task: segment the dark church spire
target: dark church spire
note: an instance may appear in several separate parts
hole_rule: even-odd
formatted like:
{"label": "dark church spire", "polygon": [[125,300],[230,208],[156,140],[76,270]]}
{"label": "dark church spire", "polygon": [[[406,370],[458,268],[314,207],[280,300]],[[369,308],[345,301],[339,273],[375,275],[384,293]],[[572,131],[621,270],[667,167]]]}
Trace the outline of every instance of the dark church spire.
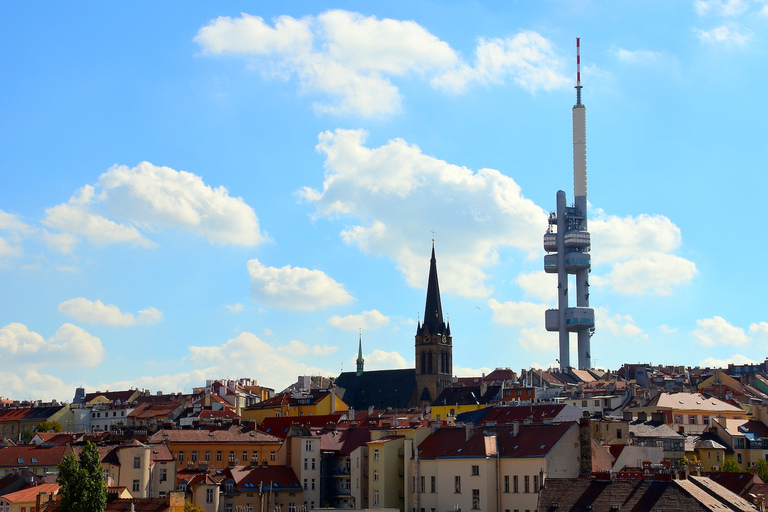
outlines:
{"label": "dark church spire", "polygon": [[432,335],[439,334],[443,334],[445,330],[438,279],[435,253],[434,240],[433,241],[425,307],[424,312],[424,320],[422,326],[422,333],[425,328]]}
{"label": "dark church spire", "polygon": [[357,366],[357,370],[356,375],[359,376],[363,374],[364,368],[364,362],[362,350],[362,336],[360,331],[358,359],[356,361]]}

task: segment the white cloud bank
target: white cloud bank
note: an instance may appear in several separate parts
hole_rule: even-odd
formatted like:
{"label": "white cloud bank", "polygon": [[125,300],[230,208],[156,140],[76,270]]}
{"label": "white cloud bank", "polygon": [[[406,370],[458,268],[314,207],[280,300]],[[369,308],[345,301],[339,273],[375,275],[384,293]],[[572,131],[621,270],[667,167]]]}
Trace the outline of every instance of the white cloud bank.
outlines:
{"label": "white cloud bank", "polygon": [[510,246],[531,254],[539,254],[547,212],[522,196],[520,186],[512,179],[493,169],[483,169],[477,172],[423,154],[418,147],[396,138],[380,148],[371,149],[364,146],[366,134],[363,130],[339,130],[320,134],[317,149],[326,155],[326,175],[322,190],[305,187],[299,195],[316,207],[316,216],[330,218],[342,215],[358,219],[361,223],[342,230],[341,235],[347,244],[357,246],[362,252],[387,257],[396,262],[412,286],[423,287],[428,269],[428,229],[433,227],[438,235],[438,266],[444,291],[472,297],[489,296],[484,269],[498,262],[497,246]]}
{"label": "white cloud bank", "polygon": [[359,329],[366,330],[374,330],[385,326],[389,324],[390,318],[375,310],[365,311],[357,315],[348,315],[343,317],[336,315],[332,316],[328,321],[329,325],[347,331],[355,331]]}
{"label": "white cloud bank", "polygon": [[401,110],[402,96],[391,79],[404,76],[429,79],[433,87],[448,92],[460,92],[473,83],[498,83],[510,78],[521,87],[531,92],[568,86],[569,82],[560,71],[565,65],[563,59],[557,55],[551,42],[536,32],[526,30],[506,39],[479,38],[473,63],[467,62],[449,45],[413,21],[382,19],[342,10],[329,10],[317,16],[307,16],[297,19],[286,15],[276,18],[271,26],[260,17],[243,13],[239,18],[219,17],[200,29],[195,40],[207,55],[234,55],[250,58],[265,77],[289,78],[295,76],[302,92],[310,92],[328,96],[331,100],[314,103],[315,111],[340,115],[354,113],[365,116],[379,116],[391,114]]}
{"label": "white cloud bank", "polygon": [[67,300],[58,305],[58,311],[71,317],[76,320],[93,324],[101,324],[117,326],[130,326],[138,324],[154,324],[160,322],[163,317],[162,312],[152,307],[148,307],[141,310],[135,315],[131,313],[123,313],[117,306],[110,304],[106,305],[99,300],[93,301],[80,297]]}
{"label": "white cloud bank", "polygon": [[266,306],[283,309],[302,310],[315,310],[334,305],[347,304],[355,299],[344,289],[343,285],[337,282],[320,270],[314,270],[298,267],[285,266],[281,268],[265,266],[256,259],[247,261],[247,267],[251,280],[251,294],[253,298]]}
{"label": "white cloud bank", "polygon": [[83,237],[93,244],[131,243],[136,246],[151,248],[157,245],[143,234],[169,228],[185,230],[204,238],[213,244],[230,244],[252,246],[264,241],[255,212],[240,197],[232,197],[224,187],[211,188],[198,176],[191,173],[153,165],[147,161],[135,167],[114,166],[100,176],[96,185],[86,185],[76,192],[68,202],[47,209],[43,225],[59,232],[44,234],[48,244],[64,252],[71,252],[79,237]]}

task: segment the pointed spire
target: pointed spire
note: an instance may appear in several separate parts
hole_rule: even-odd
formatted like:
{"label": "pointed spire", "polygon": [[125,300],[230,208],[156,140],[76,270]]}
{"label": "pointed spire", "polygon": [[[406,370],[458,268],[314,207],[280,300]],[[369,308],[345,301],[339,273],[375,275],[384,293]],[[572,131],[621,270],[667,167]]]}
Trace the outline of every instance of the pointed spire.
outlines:
{"label": "pointed spire", "polygon": [[358,376],[362,375],[364,368],[364,362],[362,350],[362,335],[360,329],[359,340],[359,346],[358,357],[356,361],[357,366],[357,370],[356,375]]}
{"label": "pointed spire", "polygon": [[444,324],[439,287],[435,253],[434,240],[433,238],[432,250],[425,308],[424,311],[424,320],[423,324],[430,334],[442,334],[444,330]]}

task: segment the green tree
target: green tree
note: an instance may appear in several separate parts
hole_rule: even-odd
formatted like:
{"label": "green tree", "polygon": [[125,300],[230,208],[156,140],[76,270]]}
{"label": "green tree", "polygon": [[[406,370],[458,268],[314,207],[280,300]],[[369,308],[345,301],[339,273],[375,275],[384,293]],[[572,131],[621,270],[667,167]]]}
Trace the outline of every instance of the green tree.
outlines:
{"label": "green tree", "polygon": [[62,426],[59,422],[55,421],[49,421],[47,420],[40,423],[36,426],[36,432],[47,432],[52,431],[57,433],[62,431]]}
{"label": "green tree", "polygon": [[27,429],[22,431],[20,436],[20,440],[22,444],[28,444],[35,435],[35,430],[31,429]]}
{"label": "green tree", "polygon": [[193,503],[189,501],[185,501],[184,506],[184,512],[205,512],[204,508]]}
{"label": "green tree", "polygon": [[727,458],[724,462],[722,466],[722,472],[744,472],[734,458],[730,457],[732,458]]}
{"label": "green tree", "polygon": [[757,468],[758,475],[764,482],[768,482],[768,461],[762,458],[757,460],[755,464],[756,470]]}
{"label": "green tree", "polygon": [[93,442],[87,442],[78,460],[73,453],[65,456],[58,468],[57,482],[62,486],[59,492],[61,497],[60,506],[61,512],[102,512],[106,509],[107,493],[107,487],[104,481],[104,474],[100,462],[101,458],[97,447]]}

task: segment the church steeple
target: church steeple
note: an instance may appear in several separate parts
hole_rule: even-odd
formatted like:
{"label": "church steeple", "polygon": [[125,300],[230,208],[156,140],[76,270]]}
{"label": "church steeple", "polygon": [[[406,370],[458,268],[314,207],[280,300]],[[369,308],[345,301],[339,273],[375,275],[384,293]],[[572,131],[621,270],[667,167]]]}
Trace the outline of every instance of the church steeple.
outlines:
{"label": "church steeple", "polygon": [[425,328],[431,335],[443,334],[445,329],[445,324],[443,318],[435,254],[434,239],[433,241],[429,274],[424,315],[424,321],[422,327],[422,333]]}
{"label": "church steeple", "polygon": [[363,374],[364,366],[364,361],[362,351],[362,336],[360,331],[359,340],[359,346],[358,357],[356,361],[357,366],[357,370],[356,375],[359,376]]}
{"label": "church steeple", "polygon": [[417,330],[415,338],[416,388],[415,394],[412,400],[412,405],[420,407],[430,405],[445,388],[451,386],[452,368],[452,339],[449,326],[444,322],[439,286],[434,241],[433,240],[424,316],[424,320],[417,323]]}

